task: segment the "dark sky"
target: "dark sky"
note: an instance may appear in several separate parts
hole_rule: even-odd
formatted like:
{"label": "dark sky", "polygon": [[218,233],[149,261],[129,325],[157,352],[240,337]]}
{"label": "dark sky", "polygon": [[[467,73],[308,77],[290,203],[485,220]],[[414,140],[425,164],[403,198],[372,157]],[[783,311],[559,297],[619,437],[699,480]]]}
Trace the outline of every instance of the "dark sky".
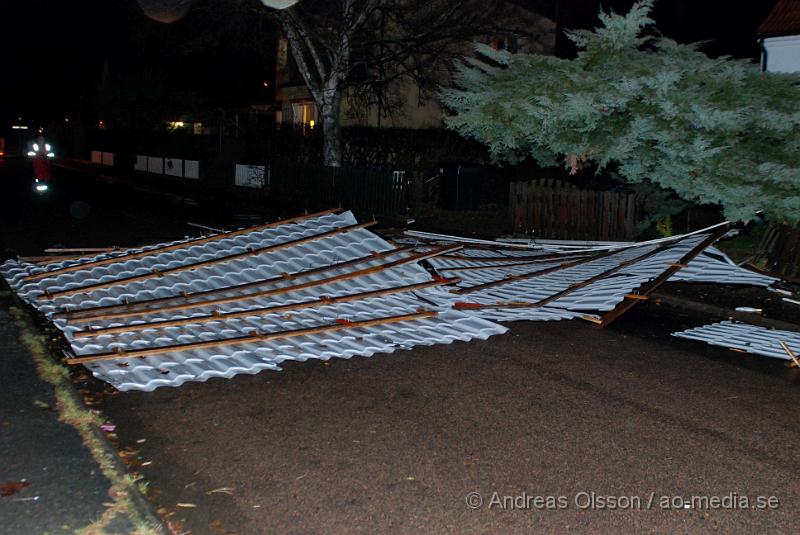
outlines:
{"label": "dark sky", "polygon": [[112,8],[116,2],[105,0],[10,0],[4,2],[0,19],[0,48],[2,56],[2,82],[0,86],[0,110],[7,112],[36,106],[36,102],[48,109],[60,106],[101,72],[106,50],[116,50],[126,36],[119,30],[127,25],[122,10]]}
{"label": "dark sky", "polygon": [[19,114],[34,117],[68,114],[92,97],[99,84],[106,64],[110,76],[128,79],[141,73],[144,79],[166,79],[178,90],[189,91],[198,89],[207,99],[221,103],[251,100],[263,94],[262,81],[274,70],[270,64],[271,52],[265,50],[274,40],[264,23],[243,10],[232,14],[217,6],[226,4],[226,0],[193,0],[197,11],[173,24],[163,24],[146,17],[136,0],[6,0],[0,15],[0,45],[3,74],[0,85],[0,118],[5,119]]}
{"label": "dark sky", "polygon": [[[0,80],[0,114],[6,118],[11,114],[45,115],[68,113],[97,86],[106,61],[112,75],[145,70],[163,71],[175,86],[184,89],[198,88],[214,102],[256,99],[260,81],[271,72],[266,44],[272,39],[263,22],[249,15],[233,19],[226,13],[209,13],[208,9],[221,9],[227,0],[195,0],[195,5],[206,9],[175,24],[163,25],[146,18],[135,0],[5,0],[0,17],[0,50],[3,76]],[[658,28],[666,35],[682,42],[710,40],[705,50],[713,54],[731,54],[738,57],[758,58],[755,30],[774,4],[776,0],[658,0],[655,15]],[[596,22],[601,0],[518,0],[528,3],[547,16],[558,17],[563,28],[592,27]],[[602,0],[602,6],[625,12],[634,0]],[[213,37],[213,21],[228,20],[221,37]]]}
{"label": "dark sky", "polygon": [[[778,0],[656,0],[653,16],[658,30],[666,36],[682,43],[702,41],[710,41],[702,48],[705,52],[715,56],[725,54],[741,58],[759,59],[760,50],[757,41],[756,30]],[[557,12],[562,28],[587,28],[595,26],[600,8],[621,13],[627,12],[635,0],[539,0],[547,3],[552,11]],[[566,39],[560,36],[560,45],[567,45]]]}

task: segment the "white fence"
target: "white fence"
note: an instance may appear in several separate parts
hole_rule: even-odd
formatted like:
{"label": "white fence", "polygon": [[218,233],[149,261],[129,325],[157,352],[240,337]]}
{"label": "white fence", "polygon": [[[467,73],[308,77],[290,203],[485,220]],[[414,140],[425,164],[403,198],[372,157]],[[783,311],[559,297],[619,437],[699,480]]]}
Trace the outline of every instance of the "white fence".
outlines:
{"label": "white fence", "polygon": [[199,160],[186,160],[175,158],[169,158],[141,155],[137,155],[134,169],[138,171],[147,172],[155,174],[162,174],[170,176],[194,179],[199,179]]}
{"label": "white fence", "polygon": [[235,185],[243,187],[256,188],[262,188],[266,185],[267,181],[266,167],[262,165],[249,165],[235,164]]}
{"label": "white fence", "polygon": [[186,178],[199,179],[199,161],[195,160],[184,160],[183,175]]}
{"label": "white fence", "polygon": [[147,171],[150,173],[159,174],[163,174],[164,170],[164,160],[163,158],[147,156]]}
{"label": "white fence", "polygon": [[90,153],[90,160],[93,164],[113,167],[114,163],[114,154],[110,152],[96,151],[92,150]]}
{"label": "white fence", "polygon": [[179,159],[171,158],[165,158],[164,163],[165,163],[164,172],[167,175],[181,177],[183,176],[183,161]]}

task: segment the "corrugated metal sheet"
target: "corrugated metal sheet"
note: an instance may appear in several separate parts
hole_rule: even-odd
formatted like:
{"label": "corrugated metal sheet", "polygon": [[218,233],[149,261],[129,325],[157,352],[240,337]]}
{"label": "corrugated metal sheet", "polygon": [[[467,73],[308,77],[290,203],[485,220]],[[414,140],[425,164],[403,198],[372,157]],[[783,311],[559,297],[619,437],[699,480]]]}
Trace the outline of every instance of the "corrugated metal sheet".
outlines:
{"label": "corrugated metal sheet", "polygon": [[[642,260],[566,295],[538,308],[502,308],[502,317],[513,317],[518,320],[545,320],[557,315],[563,318],[570,318],[583,313],[611,311],[625,296],[663,272],[670,264],[674,263],[690,249],[705,237],[700,235]],[[585,263],[550,272],[539,276],[517,280],[471,292],[462,295],[464,301],[486,305],[501,303],[526,303],[532,305],[614,268],[624,262],[653,253],[655,246],[627,248],[614,254]],[[458,287],[467,290],[471,287],[503,280],[511,274],[532,273],[561,265],[564,261],[554,262],[545,262],[534,267],[502,268],[496,270],[446,271],[448,276],[465,277]],[[494,309],[485,309],[482,317],[500,319]],[[430,259],[431,264],[437,266],[438,258]]]}
{"label": "corrugated metal sheet", "polygon": [[[581,251],[579,246],[588,243],[563,241],[553,245],[559,249],[525,249],[523,243],[507,249],[507,243],[467,239],[462,250],[428,259],[429,264],[440,274],[461,279],[457,286],[461,292],[460,299],[452,303],[466,310],[471,309],[481,317],[497,321],[531,320],[544,321],[589,316],[597,320],[595,314],[611,311],[630,294],[660,275],[706,239],[708,232],[632,244],[588,244],[592,248]],[[767,287],[777,280],[739,267],[718,249],[709,247],[674,274],[671,280],[687,282],[709,282],[727,284],[747,284]],[[410,232],[399,243],[417,244],[417,250],[427,250],[436,244],[459,243],[459,237],[417,232]]]}
{"label": "corrugated metal sheet", "polygon": [[800,354],[800,332],[771,329],[750,324],[730,321],[721,322],[673,333],[676,337],[701,341],[717,346],[784,360],[790,360],[790,358],[779,343],[784,342],[796,355]]}
{"label": "corrugated metal sheet", "polygon": [[[446,306],[450,297],[415,260],[422,256],[407,249],[399,249],[362,227],[349,212],[342,214],[327,213],[289,223],[201,241],[192,240],[41,266],[16,262],[2,264],[0,272],[23,299],[39,309],[62,330],[76,358],[113,354],[111,359],[85,363],[95,375],[122,390],[144,390],[268,369],[277,370],[284,360],[348,358],[458,340],[483,339],[506,331],[505,327]],[[156,349],[159,354],[143,357],[125,357],[126,353]],[[384,324],[360,327],[358,322],[398,318]],[[435,311],[437,315],[420,315],[420,310]],[[278,332],[280,339],[263,339]]]}

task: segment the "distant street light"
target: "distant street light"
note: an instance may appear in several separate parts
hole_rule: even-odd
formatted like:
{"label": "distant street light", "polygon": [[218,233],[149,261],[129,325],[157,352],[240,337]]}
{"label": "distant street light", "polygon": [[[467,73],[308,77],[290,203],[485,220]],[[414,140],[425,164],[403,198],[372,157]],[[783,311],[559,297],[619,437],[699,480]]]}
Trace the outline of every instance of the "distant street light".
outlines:
{"label": "distant street light", "polygon": [[300,0],[260,0],[264,5],[271,8],[279,10],[286,9],[296,4]]}
{"label": "distant street light", "polygon": [[140,7],[148,17],[162,23],[172,23],[180,19],[186,15],[191,6],[192,0],[137,0]]}

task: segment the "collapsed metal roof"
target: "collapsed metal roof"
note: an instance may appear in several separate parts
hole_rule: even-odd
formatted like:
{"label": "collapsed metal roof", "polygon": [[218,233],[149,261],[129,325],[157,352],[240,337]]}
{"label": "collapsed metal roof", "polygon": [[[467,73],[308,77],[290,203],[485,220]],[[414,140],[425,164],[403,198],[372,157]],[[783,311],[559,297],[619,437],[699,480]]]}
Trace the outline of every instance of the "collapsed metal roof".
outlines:
{"label": "collapsed metal roof", "polygon": [[64,333],[73,353],[68,363],[85,365],[97,376],[121,390],[144,390],[268,369],[277,370],[284,361],[372,355],[411,347],[487,337],[505,332],[507,328],[460,311],[434,306],[442,300],[444,280],[436,280],[416,262],[453,247],[420,254],[406,248],[396,248],[358,223],[351,213],[326,212],[292,220],[208,237],[41,266],[9,261],[0,270],[16,293],[47,316]]}
{"label": "collapsed metal roof", "polygon": [[460,298],[455,307],[464,310],[471,310],[481,317],[497,321],[531,320],[540,321],[580,318],[607,325],[629,306],[626,301],[645,300],[659,283],[669,279],[690,282],[736,283],[769,286],[775,279],[738,267],[720,251],[710,246],[728,230],[728,224],[720,224],[694,233],[639,243],[594,245],[584,242],[584,249],[564,241],[534,250],[526,249],[529,245],[468,239],[411,231],[402,243],[417,243],[420,251],[426,251],[433,246],[460,244],[465,246],[458,251],[432,257],[428,261],[439,274],[460,279],[455,290]]}
{"label": "collapsed metal roof", "polygon": [[145,390],[264,370],[279,370],[282,362],[365,356],[424,345],[483,339],[508,330],[494,321],[584,319],[606,326],[668,279],[770,285],[777,280],[739,267],[711,245],[729,230],[727,222],[686,235],[638,243],[552,243],[543,248],[414,232],[391,243],[366,229],[372,223],[359,223],[351,213],[331,210],[274,223],[136,249],[107,251],[89,258],[72,258],[46,265],[14,260],[0,266],[0,272],[20,297],[43,313],[62,332],[70,347],[67,363],[85,365],[97,377],[122,390]]}

